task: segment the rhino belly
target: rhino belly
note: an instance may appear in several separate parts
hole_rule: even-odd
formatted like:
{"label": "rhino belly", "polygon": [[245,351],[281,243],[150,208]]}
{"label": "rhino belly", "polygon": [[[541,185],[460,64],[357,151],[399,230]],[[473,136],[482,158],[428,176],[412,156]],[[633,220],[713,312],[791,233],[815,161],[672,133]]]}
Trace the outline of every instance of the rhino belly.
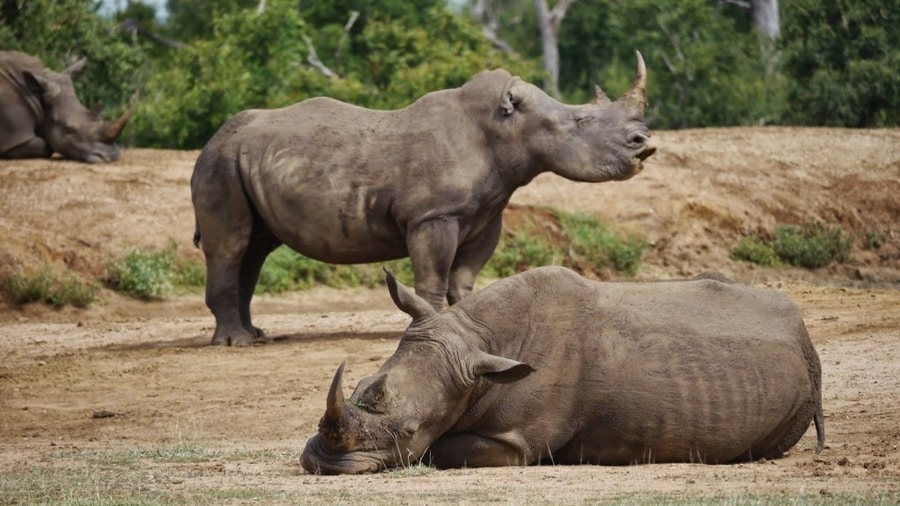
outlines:
{"label": "rhino belly", "polygon": [[287,169],[276,166],[256,171],[251,180],[251,199],[258,214],[268,230],[283,243],[305,256],[324,262],[346,264],[386,261],[408,256],[405,235],[390,214],[390,191],[366,179],[364,174],[353,180],[310,170],[303,171],[296,167]]}

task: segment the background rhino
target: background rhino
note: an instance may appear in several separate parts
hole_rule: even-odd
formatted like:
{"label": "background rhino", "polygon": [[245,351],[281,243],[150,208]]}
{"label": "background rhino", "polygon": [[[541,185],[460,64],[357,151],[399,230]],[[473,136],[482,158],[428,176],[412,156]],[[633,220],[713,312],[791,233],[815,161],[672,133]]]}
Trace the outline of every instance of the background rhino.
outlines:
{"label": "background rhino", "polygon": [[135,111],[136,102],[118,119],[112,122],[105,121],[89,110],[77,99],[71,78],[81,70],[85,63],[83,59],[59,73],[46,69],[40,60],[24,53],[12,51],[0,51],[0,158],[47,158],[56,152],[67,158],[91,163],[116,161],[119,157],[120,151],[115,142]]}
{"label": "background rhino", "polygon": [[425,301],[388,276],[388,285],[396,305],[414,318],[395,351],[374,376],[361,380],[347,402],[342,397],[342,364],[332,383],[318,433],[308,441],[300,464],[311,473],[362,473],[423,461],[442,468],[535,464],[622,464],[660,462],[722,463],[779,456],[797,442],[814,419],[820,452],[824,444],[820,364],[797,307],[782,293],[708,279],[651,283],[605,283],[590,281],[562,267],[542,267],[502,280],[438,313]]}
{"label": "background rhino", "polygon": [[476,276],[496,248],[501,232],[501,213],[515,190],[546,170],[573,180],[595,182],[629,179],[642,169],[642,162],[654,152],[643,118],[646,100],[646,70],[639,52],[634,86],[614,103],[597,88],[594,102],[576,107],[559,103],[538,88],[502,70],[480,72],[460,88],[429,93],[405,109],[393,111],[368,110],[325,98],[315,98],[278,110],[246,110],[225,123],[205,147],[197,160],[191,183],[196,222],[195,245],[201,240],[207,263],[206,301],[217,321],[212,344],[246,345],[265,337],[251,322],[250,301],[264,260],[273,249],[284,243],[305,256],[332,263],[364,263],[411,257],[416,292],[435,308],[455,303],[470,292]]}

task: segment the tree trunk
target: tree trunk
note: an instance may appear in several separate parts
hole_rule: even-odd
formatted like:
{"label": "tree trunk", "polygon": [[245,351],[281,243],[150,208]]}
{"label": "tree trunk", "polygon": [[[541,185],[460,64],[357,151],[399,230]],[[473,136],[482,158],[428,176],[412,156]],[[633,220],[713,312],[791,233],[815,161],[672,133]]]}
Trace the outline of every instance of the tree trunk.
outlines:
{"label": "tree trunk", "polygon": [[776,39],[780,34],[780,21],[778,0],[753,0],[751,3],[751,13],[754,26],[760,33],[771,39]]}
{"label": "tree trunk", "polygon": [[543,67],[547,75],[544,85],[545,91],[555,98],[559,98],[558,80],[559,72],[558,32],[560,24],[568,9],[575,0],[560,0],[552,10],[549,8],[547,0],[534,0],[541,37],[542,47],[542,59]]}

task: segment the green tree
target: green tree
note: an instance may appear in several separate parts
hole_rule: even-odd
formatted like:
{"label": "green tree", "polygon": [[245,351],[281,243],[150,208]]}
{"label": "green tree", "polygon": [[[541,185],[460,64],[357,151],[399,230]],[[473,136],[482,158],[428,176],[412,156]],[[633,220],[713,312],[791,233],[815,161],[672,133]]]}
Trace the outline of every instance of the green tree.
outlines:
{"label": "green tree", "polygon": [[166,23],[165,32],[168,36],[186,43],[200,39],[212,40],[215,30],[215,18],[227,14],[233,14],[258,5],[259,0],[167,0],[166,5],[169,15]]}
{"label": "green tree", "polygon": [[[163,147],[200,148],[230,116],[243,109],[281,107],[312,96],[325,95],[366,107],[395,108],[406,106],[428,91],[461,85],[479,69],[503,66],[527,76],[530,67],[520,60],[492,51],[475,25],[439,6],[415,12],[409,17],[394,18],[380,11],[369,12],[364,28],[358,33],[352,29],[340,60],[335,54],[346,23],[342,13],[340,23],[327,24],[320,12],[316,18],[326,25],[313,26],[291,0],[270,0],[264,12],[258,13],[255,7],[221,14],[213,20],[212,38],[194,40],[185,48],[174,51],[166,66],[147,81],[145,97],[131,128],[139,145]],[[313,48],[334,75],[325,75],[323,68],[310,65],[307,60]]]}
{"label": "green tree", "polygon": [[[783,106],[785,83],[771,63],[771,42],[763,41],[753,28],[749,9],[727,2],[715,0],[691,0],[661,2],[657,0],[579,0],[571,5],[558,31],[560,58],[559,88],[565,101],[583,103],[593,98],[593,84],[600,84],[612,97],[629,88],[634,71],[634,50],[641,50],[649,70],[648,102],[648,120],[654,128],[675,128],[718,125],[758,124],[778,121]],[[499,22],[498,36],[527,58],[539,58],[542,51],[538,24],[533,0],[495,0],[488,3]]]}
{"label": "green tree", "polygon": [[795,0],[783,3],[783,37],[784,71],[791,81],[785,117],[788,122],[801,124],[858,127],[897,126],[900,122],[900,72],[900,1],[860,0],[852,2],[837,0]]}
{"label": "green tree", "polygon": [[598,82],[612,95],[628,89],[634,70],[634,50],[641,50],[648,65],[648,119],[655,128],[677,128],[702,126],[754,124],[772,122],[780,116],[784,82],[770,72],[760,51],[760,42],[750,23],[743,20],[750,14],[734,12],[736,7],[711,0],[685,0],[678,2],[659,2],[655,0],[636,0],[628,3],[611,0],[583,0],[574,4],[565,20],[560,32],[561,79],[564,95],[577,102],[590,98],[591,83]]}

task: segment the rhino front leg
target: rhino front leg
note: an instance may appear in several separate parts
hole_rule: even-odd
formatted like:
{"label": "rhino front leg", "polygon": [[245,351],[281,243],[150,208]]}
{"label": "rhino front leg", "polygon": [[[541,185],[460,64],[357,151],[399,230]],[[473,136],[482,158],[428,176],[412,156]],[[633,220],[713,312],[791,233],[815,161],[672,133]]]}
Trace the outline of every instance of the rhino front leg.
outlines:
{"label": "rhino front leg", "polygon": [[458,245],[459,225],[455,218],[443,216],[419,224],[409,231],[407,237],[407,246],[415,277],[415,290],[417,294],[428,302],[439,312],[446,304],[449,282],[449,274]]}
{"label": "rhino front leg", "polygon": [[472,433],[445,434],[433,443],[422,459],[424,463],[433,465],[441,469],[472,467],[521,466],[528,464],[524,452],[515,445],[505,441],[489,438]]}
{"label": "rhino front leg", "polygon": [[472,292],[475,280],[477,275],[491,257],[500,239],[502,228],[502,215],[498,215],[495,219],[488,224],[480,235],[459,249],[450,272],[448,295],[448,303],[453,305]]}
{"label": "rhino front leg", "polygon": [[15,159],[40,158],[48,158],[52,156],[53,150],[42,137],[32,137],[29,141],[14,147],[1,155],[1,157]]}

